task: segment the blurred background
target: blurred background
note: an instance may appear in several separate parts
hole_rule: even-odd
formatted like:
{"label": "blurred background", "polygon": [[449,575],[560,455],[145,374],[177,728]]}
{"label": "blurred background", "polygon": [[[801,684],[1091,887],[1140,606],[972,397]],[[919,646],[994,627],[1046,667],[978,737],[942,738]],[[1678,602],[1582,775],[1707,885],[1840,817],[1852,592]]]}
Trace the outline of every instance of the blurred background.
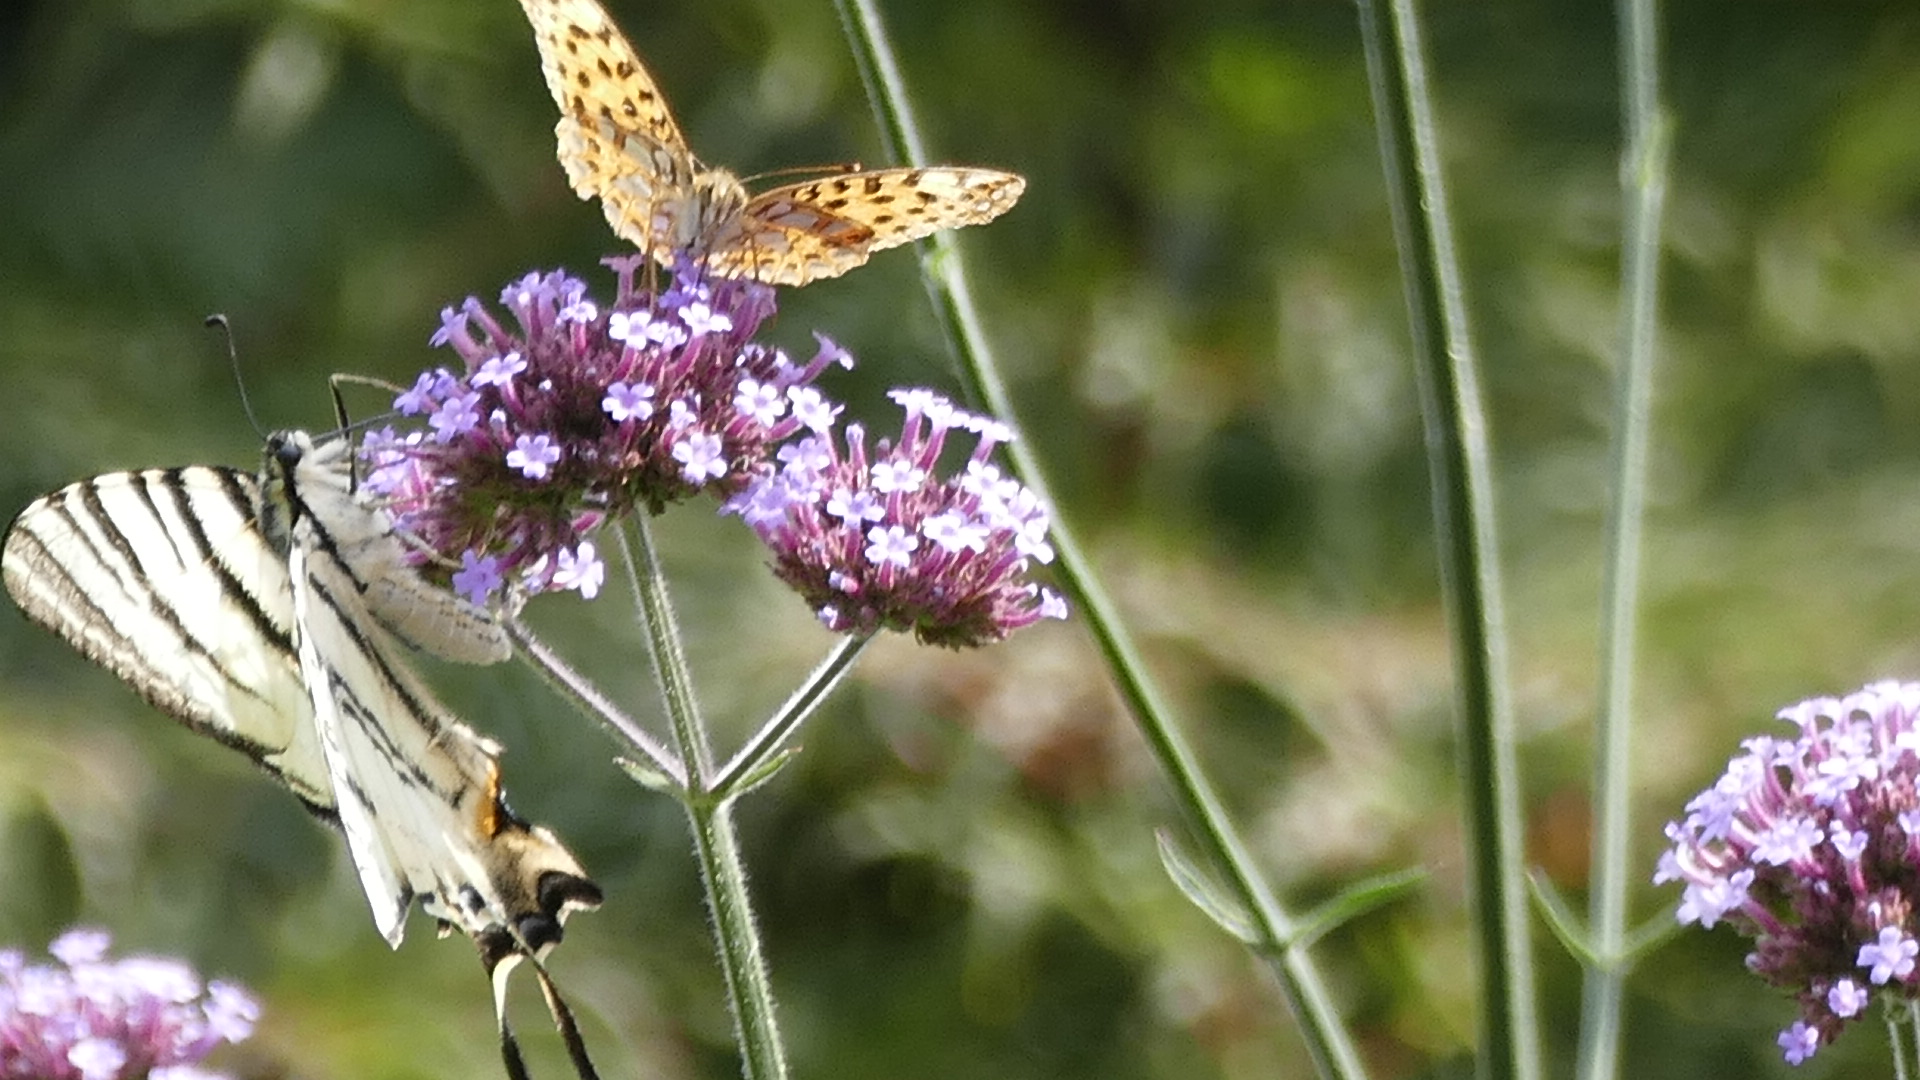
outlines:
{"label": "blurred background", "polygon": [[[1027,434],[1268,870],[1298,910],[1373,872],[1425,868],[1422,890],[1329,936],[1318,953],[1377,1077],[1467,1076],[1474,1020],[1446,649],[1407,336],[1351,4],[976,1],[883,5],[937,156],[1024,172],[1031,187],[1011,215],[961,238]],[[231,316],[251,401],[266,426],[330,424],[325,376],[343,370],[405,381],[430,364],[438,310],[535,268],[567,267],[611,292],[596,260],[620,247],[563,182],[530,31],[511,0],[60,0],[0,10],[0,513],[81,475],[189,461],[251,466],[259,454],[209,311]],[[1676,125],[1639,690],[1638,853],[1650,877],[1662,823],[1786,702],[1920,672],[1920,20],[1911,3],[1689,3],[1668,5],[1667,95]],[[1155,861],[1152,830],[1182,826],[1081,628],[1069,621],[966,656],[883,642],[804,736],[805,754],[743,807],[740,824],[797,1074],[846,1080],[1280,1077],[1308,1067],[1266,975],[1173,891]],[[222,1062],[239,1075],[314,1078],[497,1076],[486,987],[470,948],[417,921],[397,954],[376,935],[340,842],[243,760],[155,715],[112,679],[0,604],[0,943],[35,948],[76,920],[251,984],[267,1004],[261,1034]],[[1619,215],[1614,30],[1607,4],[1501,1],[1430,5],[1426,30],[1494,433],[1533,863],[1578,900],[1585,886],[1598,586],[1614,362]],[[609,765],[610,744],[523,670],[436,670],[435,682],[472,723],[502,740],[516,808],[559,831],[607,890],[607,907],[575,921],[555,962],[607,1077],[719,1078],[738,1074],[681,816]],[[660,82],[698,154],[743,173],[878,157],[868,105],[825,0],[614,1],[610,8]],[[688,506],[660,522],[708,708],[729,741],[777,704],[830,640],[771,579],[740,525]],[[1626,1070],[1637,1077],[1784,1075],[1771,1039],[1793,1008],[1742,971],[1743,944],[1725,930],[1679,936],[1632,984]],[[879,432],[894,426],[887,386],[956,387],[910,253],[887,253],[846,278],[785,292],[773,337],[801,349],[827,331],[863,363],[838,389]],[[536,621],[611,690],[656,722],[623,599],[543,599]],[[1540,934],[1551,1062],[1568,1063],[1578,1005],[1577,969]],[[535,995],[522,986],[515,1013],[539,1076],[566,1074]],[[1859,1031],[1796,1073],[1821,1077],[1885,1060],[1878,1030]],[[1646,886],[1635,910],[1657,918],[1676,895]]]}

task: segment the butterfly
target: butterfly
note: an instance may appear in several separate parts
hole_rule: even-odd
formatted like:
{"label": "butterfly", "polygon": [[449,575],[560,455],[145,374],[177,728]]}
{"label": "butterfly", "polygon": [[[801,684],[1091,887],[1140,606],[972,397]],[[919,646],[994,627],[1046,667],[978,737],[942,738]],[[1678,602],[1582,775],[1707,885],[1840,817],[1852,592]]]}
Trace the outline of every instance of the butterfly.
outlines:
{"label": "butterfly", "polygon": [[866,262],[871,253],[922,238],[938,230],[989,222],[1012,207],[1025,189],[1024,177],[999,170],[953,166],[871,169],[850,165],[828,170],[829,175],[752,194],[732,172],[703,164],[690,150],[661,93],[631,45],[595,0],[520,0],[535,32],[546,82],[561,115],[556,128],[558,156],[576,193],[583,199],[599,197],[612,231],[666,267],[688,254],[713,274],[795,286],[840,275]]}
{"label": "butterfly", "polygon": [[4,587],[26,613],[188,727],[247,755],[321,818],[340,826],[379,932],[397,948],[414,899],[446,929],[461,930],[477,944],[492,982],[503,1057],[514,1080],[527,1075],[503,1011],[507,972],[530,960],[581,1076],[593,1075],[570,1013],[541,966],[570,913],[599,906],[601,891],[552,832],[514,815],[502,796],[497,744],[466,726],[437,701],[406,662],[410,646],[459,663],[491,663],[511,655],[511,640],[491,614],[428,582],[408,563],[406,545],[387,516],[353,485],[347,439],[317,443],[302,431],[272,435],[259,474],[206,465],[112,473],[79,481],[28,504],[8,529],[0,555]]}

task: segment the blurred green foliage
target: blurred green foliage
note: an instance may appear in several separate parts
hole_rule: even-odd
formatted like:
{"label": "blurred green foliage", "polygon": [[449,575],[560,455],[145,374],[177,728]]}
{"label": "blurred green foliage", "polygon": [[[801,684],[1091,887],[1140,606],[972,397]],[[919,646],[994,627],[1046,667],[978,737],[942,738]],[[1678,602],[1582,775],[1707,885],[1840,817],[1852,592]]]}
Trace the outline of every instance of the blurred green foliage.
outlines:
{"label": "blurred green foliage", "polygon": [[[1016,382],[1024,425],[1271,872],[1300,909],[1366,873],[1423,865],[1427,889],[1336,933],[1319,950],[1376,1076],[1464,1076],[1473,1026],[1445,648],[1406,332],[1351,8],[1343,3],[972,2],[885,5],[938,154],[1026,173],[1030,191],[1008,218],[964,235],[992,335]],[[538,266],[588,273],[617,245],[562,180],[530,33],[510,0],[45,0],[0,11],[0,508],[90,472],[166,462],[249,462],[258,451],[207,312],[232,316],[252,405],[268,426],[327,423],[326,373],[346,370],[402,380],[439,359],[425,345],[441,307]],[[1920,668],[1920,13],[1909,3],[1685,3],[1666,11],[1668,98],[1677,124],[1640,675],[1638,817],[1649,875],[1662,822],[1786,701]],[[741,827],[799,1076],[1021,1080],[1292,1076],[1307,1068],[1285,1013],[1259,969],[1179,898],[1158,869],[1151,830],[1178,823],[1085,638],[1069,623],[966,657],[885,643],[808,733],[799,763],[745,805]],[[0,940],[34,947],[74,919],[250,982],[268,1002],[264,1031],[231,1066],[255,1076],[497,1076],[484,983],[465,945],[434,942],[423,921],[396,955],[373,932],[341,845],[235,756],[167,724],[9,607],[0,616]],[[1427,35],[1496,440],[1532,826],[1530,857],[1576,898],[1584,884],[1600,535],[1615,342],[1618,110],[1607,4],[1429,4]],[[607,765],[608,745],[524,672],[435,669],[436,681],[476,725],[502,739],[518,808],[560,831],[608,890],[607,908],[577,921],[556,961],[609,1076],[725,1077],[737,1068],[681,819]],[[613,4],[704,158],[747,172],[874,157],[871,121],[827,3],[713,0],[703,4]],[[797,602],[774,588],[738,527],[686,509],[662,522],[710,708],[731,736],[769,709],[827,643]],[[1682,934],[1632,984],[1626,1070],[1633,1077],[1781,1073],[1771,1039],[1792,1009],[1746,976],[1726,932]],[[888,254],[847,278],[783,294],[782,340],[830,332],[863,361],[843,392],[883,432],[888,385],[953,385],[909,255]],[[646,700],[622,601],[552,602],[541,624],[626,701]],[[1578,972],[1549,946],[1543,980],[1555,1062],[1570,1055]],[[1865,1030],[1799,1073],[1818,1077],[1885,1060]],[[544,1076],[565,1069],[531,999],[516,1011]],[[1647,887],[1637,907],[1651,918],[1674,898]]]}

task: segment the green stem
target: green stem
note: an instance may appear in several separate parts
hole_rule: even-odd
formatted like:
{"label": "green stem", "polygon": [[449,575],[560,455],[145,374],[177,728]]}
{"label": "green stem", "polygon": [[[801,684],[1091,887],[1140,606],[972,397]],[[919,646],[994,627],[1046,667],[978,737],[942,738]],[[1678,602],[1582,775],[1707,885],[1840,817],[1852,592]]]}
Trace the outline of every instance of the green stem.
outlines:
{"label": "green stem", "polygon": [[1619,0],[1624,146],[1621,173],[1625,211],[1622,253],[1621,367],[1617,388],[1612,509],[1601,626],[1601,691],[1595,768],[1596,836],[1591,859],[1588,947],[1597,960],[1585,971],[1578,1073],[1582,1080],[1606,1080],[1618,1074],[1624,987],[1628,966],[1626,949],[1629,864],[1633,678],[1653,373],[1657,345],[1659,260],[1669,144],[1659,105],[1657,10],[1655,0]]}
{"label": "green stem", "polygon": [[871,641],[871,635],[842,638],[833,650],[776,712],[714,777],[707,789],[709,795],[723,801],[731,798],[742,781],[754,775],[767,759],[781,748],[792,734],[818,707],[837,685]]}
{"label": "green stem", "polygon": [[712,768],[710,744],[697,705],[664,578],[646,519],[636,516],[634,532],[638,554],[624,530],[616,530],[630,584],[640,609],[641,625],[691,790],[685,804],[708,902],[717,949],[747,1080],[784,1080],[788,1070],[775,1019],[773,996],[753,914],[729,802],[704,798]]}
{"label": "green stem", "polygon": [[1374,0],[1359,0],[1361,29],[1409,312],[1414,360],[1427,438],[1444,590],[1447,596],[1461,721],[1460,763],[1472,867],[1470,894],[1484,990],[1480,1037],[1482,1077],[1532,1080],[1540,1075],[1540,1044],[1526,903],[1518,777],[1486,420],[1462,297],[1463,290],[1441,174],[1438,141],[1413,0],[1388,0],[1389,21],[1382,26]]}
{"label": "green stem", "polygon": [[[1910,1058],[1902,1058],[1910,1063],[1896,1067],[1903,1069],[1908,1069],[1920,1062],[1910,1059],[1920,1059],[1920,1003],[1910,1001],[1905,1004],[1906,1020],[1914,1038],[1912,1044],[1913,1052]],[[1904,1080],[1904,1076],[1899,1079]]]}
{"label": "green stem", "polygon": [[[1056,514],[1051,533],[1062,587],[1072,597],[1118,681],[1119,688],[1180,805],[1192,821],[1198,841],[1256,925],[1260,940],[1256,949],[1269,966],[1288,1005],[1301,1024],[1304,1041],[1322,1077],[1364,1077],[1366,1072],[1308,949],[1296,942],[1296,926],[1273,892],[1204,773],[1119,618],[1117,608],[1099,584],[1073,530]],[[945,332],[960,362],[960,375],[970,398],[1000,419],[1017,428],[1011,401],[992,356],[972,298],[965,265],[949,236],[938,234],[927,242],[921,270]],[[928,162],[885,29],[872,0],[835,0],[891,159],[921,167]],[[1017,435],[1006,448],[1013,470],[1046,506],[1056,507],[1036,458]]]}
{"label": "green stem", "polygon": [[[1907,1054],[1901,1034],[1902,1024],[1916,1021],[1913,1006],[1909,1004],[1903,1007],[1889,1007],[1882,1012],[1887,1031],[1891,1055],[1893,1060],[1895,1080],[1907,1080],[1909,1075]],[[1920,1039],[1916,1039],[1916,1053],[1920,1055]]]}

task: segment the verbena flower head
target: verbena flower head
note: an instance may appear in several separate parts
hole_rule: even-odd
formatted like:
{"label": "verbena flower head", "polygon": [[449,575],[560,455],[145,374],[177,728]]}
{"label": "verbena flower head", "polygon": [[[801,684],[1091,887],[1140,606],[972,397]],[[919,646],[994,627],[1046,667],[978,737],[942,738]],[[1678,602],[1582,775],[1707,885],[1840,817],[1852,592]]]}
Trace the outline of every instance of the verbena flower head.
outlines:
{"label": "verbena flower head", "polygon": [[108,960],[109,936],[103,931],[75,928],[54,941],[48,950],[57,963],[33,966],[18,950],[0,950],[0,1077],[24,1080],[214,1080],[221,1075],[196,1066],[217,1044],[246,1040],[259,1016],[259,1006],[242,987],[216,980],[203,986],[197,974],[181,960],[147,955]]}
{"label": "verbena flower head", "polygon": [[1677,919],[1710,928],[1723,920],[1756,943],[1747,966],[1771,984],[1795,993],[1802,1018],[1782,1033],[1778,1043],[1790,1064],[1807,1060],[1877,999],[1920,1000],[1920,912],[1920,723],[1920,684],[1885,681],[1841,698],[1813,698],[1778,713],[1798,729],[1797,738],[1750,738],[1715,785],[1688,802],[1686,818],[1666,826],[1672,848],[1662,855],[1654,881],[1686,883]]}
{"label": "verbena flower head", "polygon": [[[900,437],[869,448],[861,426],[847,426],[843,454],[832,436],[837,410],[824,407],[801,410],[810,433],[778,450],[779,467],[765,469],[725,507],[743,517],[773,550],[775,573],[801,593],[827,628],[866,635],[881,629],[910,630],[923,642],[958,648],[990,643],[1043,617],[1065,617],[1066,607],[1058,595],[1027,580],[1031,564],[1051,562],[1047,513],[1030,490],[1004,475],[989,460],[994,447],[1010,436],[1005,424],[964,412],[930,390],[898,390],[891,397],[907,411]],[[936,469],[949,434],[960,429],[978,439],[960,474],[942,479]]]}
{"label": "verbena flower head", "polygon": [[508,285],[499,300],[511,318],[503,322],[475,298],[445,312],[431,343],[452,349],[460,363],[429,371],[395,401],[400,412],[425,418],[427,429],[400,434],[389,428],[368,435],[363,445],[369,491],[385,499],[398,527],[463,565],[451,578],[456,589],[479,602],[510,579],[529,592],[572,588],[591,598],[605,574],[588,533],[602,521],[641,509],[653,512],[706,491],[726,498],[748,483],[750,465],[802,426],[796,410],[822,406],[810,384],[830,363],[847,363],[846,353],[823,339],[818,354],[804,366],[751,339],[774,309],[772,288],[750,281],[704,278],[684,264],[658,293],[636,288],[634,256],[607,261],[618,271],[617,297],[605,308],[588,297],[585,284],[561,272],[531,274]]}

